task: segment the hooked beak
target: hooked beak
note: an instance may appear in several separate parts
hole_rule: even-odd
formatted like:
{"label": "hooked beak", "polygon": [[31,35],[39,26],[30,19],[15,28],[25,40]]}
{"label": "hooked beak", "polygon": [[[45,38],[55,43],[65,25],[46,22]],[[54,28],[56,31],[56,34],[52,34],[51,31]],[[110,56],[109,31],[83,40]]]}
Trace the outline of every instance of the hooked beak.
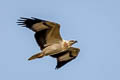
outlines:
{"label": "hooked beak", "polygon": [[74,43],[77,43],[78,41],[76,39]]}

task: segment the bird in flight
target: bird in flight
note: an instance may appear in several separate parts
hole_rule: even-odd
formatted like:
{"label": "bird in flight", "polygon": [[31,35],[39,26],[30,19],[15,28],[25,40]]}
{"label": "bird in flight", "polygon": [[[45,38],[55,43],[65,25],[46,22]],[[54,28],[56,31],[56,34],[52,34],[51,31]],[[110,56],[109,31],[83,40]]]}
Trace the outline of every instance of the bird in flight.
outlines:
{"label": "bird in flight", "polygon": [[79,52],[81,51],[79,50],[81,49],[77,48],[71,46],[78,41],[74,40],[66,40],[62,39],[61,35],[60,34],[60,24],[53,22],[45,20],[38,19],[33,17],[31,18],[25,18],[21,17],[18,21],[17,23],[23,27],[29,28],[30,29],[35,32],[35,38],[37,43],[41,50],[41,52],[40,52],[36,54],[35,54],[28,59],[29,60],[31,60],[44,57],[46,56],[50,56],[57,59],[57,62],[56,69],[58,69],[62,67],[64,65],[77,57]]}

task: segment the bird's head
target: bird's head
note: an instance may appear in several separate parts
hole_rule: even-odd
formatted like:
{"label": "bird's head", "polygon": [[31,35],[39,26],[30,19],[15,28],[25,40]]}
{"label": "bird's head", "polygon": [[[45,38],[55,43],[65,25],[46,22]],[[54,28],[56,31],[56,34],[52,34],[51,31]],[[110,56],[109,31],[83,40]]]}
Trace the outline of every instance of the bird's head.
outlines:
{"label": "bird's head", "polygon": [[68,44],[71,46],[76,43],[78,42],[75,40],[70,40],[69,39]]}

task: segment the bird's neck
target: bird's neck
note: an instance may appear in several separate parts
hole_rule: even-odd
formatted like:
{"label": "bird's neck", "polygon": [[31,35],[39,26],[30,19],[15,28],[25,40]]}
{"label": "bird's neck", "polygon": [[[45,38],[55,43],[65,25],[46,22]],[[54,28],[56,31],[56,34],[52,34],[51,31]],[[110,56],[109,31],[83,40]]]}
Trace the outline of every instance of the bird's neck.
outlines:
{"label": "bird's neck", "polygon": [[69,41],[65,40],[63,40],[63,48],[65,49],[67,49],[72,46],[69,45]]}

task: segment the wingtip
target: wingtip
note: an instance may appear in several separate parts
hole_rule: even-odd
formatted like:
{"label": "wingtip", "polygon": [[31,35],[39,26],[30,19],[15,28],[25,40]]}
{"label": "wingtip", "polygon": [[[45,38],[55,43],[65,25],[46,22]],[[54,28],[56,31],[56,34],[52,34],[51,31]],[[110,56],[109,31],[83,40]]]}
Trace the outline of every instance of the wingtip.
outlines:
{"label": "wingtip", "polygon": [[61,68],[60,66],[56,65],[55,70],[57,70]]}
{"label": "wingtip", "polygon": [[21,18],[16,20],[18,21],[16,22],[18,25],[22,25],[22,27],[27,27],[25,25],[25,21],[29,18],[19,17]]}
{"label": "wingtip", "polygon": [[36,19],[38,18],[32,17],[30,18],[32,19]]}
{"label": "wingtip", "polygon": [[19,18],[22,19],[27,19],[29,18],[21,17]]}
{"label": "wingtip", "polygon": [[58,70],[60,68],[55,67],[55,70]]}

